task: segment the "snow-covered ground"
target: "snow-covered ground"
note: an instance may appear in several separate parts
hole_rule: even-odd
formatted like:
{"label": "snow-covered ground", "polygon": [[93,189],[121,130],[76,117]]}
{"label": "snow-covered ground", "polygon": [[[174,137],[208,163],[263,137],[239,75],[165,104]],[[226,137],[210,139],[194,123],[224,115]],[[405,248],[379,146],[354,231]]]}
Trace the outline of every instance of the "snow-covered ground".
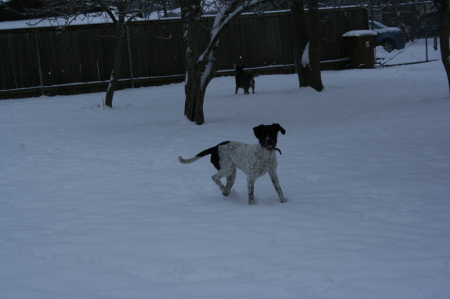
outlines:
{"label": "snow-covered ground", "polygon": [[[296,75],[277,75],[256,77],[256,94],[234,96],[234,77],[215,78],[208,88],[205,103],[206,124],[194,125],[183,117],[184,97],[182,84],[116,91],[113,109],[102,109],[103,93],[0,101],[0,298],[96,298],[375,298],[450,298],[450,101],[443,65],[439,61],[425,64],[365,70],[323,71],[324,92],[318,93],[309,88],[298,89]],[[176,156],[189,157],[226,139],[255,144],[252,127],[262,124],[280,123],[287,130],[286,135],[279,135],[278,174],[288,202],[281,204],[268,176],[259,179],[255,186],[256,204],[248,207],[245,175],[238,173],[234,190],[229,198],[223,197],[211,178],[215,170],[206,157],[193,164],[181,165]]]}

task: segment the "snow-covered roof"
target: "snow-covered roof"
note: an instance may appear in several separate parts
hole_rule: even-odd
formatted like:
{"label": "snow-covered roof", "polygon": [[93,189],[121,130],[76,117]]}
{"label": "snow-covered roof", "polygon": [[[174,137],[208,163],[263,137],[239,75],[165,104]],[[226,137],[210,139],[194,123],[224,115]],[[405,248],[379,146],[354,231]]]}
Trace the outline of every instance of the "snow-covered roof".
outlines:
{"label": "snow-covered roof", "polygon": [[[34,27],[34,28],[39,27],[39,28],[46,27],[61,27],[66,25],[66,19],[62,18],[57,18],[59,19],[51,20],[33,19],[12,21],[8,21],[0,22],[0,30],[16,29],[20,29]],[[80,15],[73,20],[69,25],[88,25],[99,24],[112,23],[111,19],[106,13],[100,14],[96,13],[91,15]],[[156,20],[162,18],[162,14],[158,12],[154,12],[149,16],[145,18],[136,18],[136,21]],[[174,16],[173,17],[165,18],[163,19],[178,18]],[[177,13],[175,10],[172,15]]]}

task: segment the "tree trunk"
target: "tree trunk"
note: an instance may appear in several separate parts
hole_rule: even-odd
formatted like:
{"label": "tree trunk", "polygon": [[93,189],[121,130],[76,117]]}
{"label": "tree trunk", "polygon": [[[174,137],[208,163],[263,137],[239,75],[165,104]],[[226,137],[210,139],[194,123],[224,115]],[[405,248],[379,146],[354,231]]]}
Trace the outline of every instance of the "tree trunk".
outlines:
{"label": "tree trunk", "polygon": [[298,73],[300,87],[311,87],[318,91],[322,91],[323,87],[321,79],[320,60],[320,25],[318,11],[318,4],[317,0],[308,0],[308,13],[305,14],[302,0],[298,0],[293,2],[291,9],[291,26],[293,34],[294,46],[294,55],[297,73]]}
{"label": "tree trunk", "polygon": [[216,44],[205,60],[199,61],[193,66],[187,70],[187,78],[185,88],[186,101],[185,102],[185,114],[188,119],[195,122],[196,124],[200,125],[204,123],[204,117],[203,106],[206,89],[210,82],[215,76],[215,70],[214,66],[217,58],[218,48],[218,44]]}
{"label": "tree trunk", "polygon": [[197,65],[187,70],[187,78],[185,88],[185,97],[186,95],[185,104],[185,115],[189,120],[194,122],[199,125],[203,124],[204,122],[203,108],[204,92],[201,87],[200,80],[201,76],[201,72]]}
{"label": "tree trunk", "polygon": [[119,37],[117,37],[117,39],[114,51],[114,62],[113,67],[111,71],[111,76],[109,80],[108,88],[106,91],[105,105],[111,108],[112,108],[112,102],[114,94],[115,90],[116,92],[117,81],[119,78],[120,71],[120,67],[122,64],[122,47],[126,39],[125,34],[123,34]]}
{"label": "tree trunk", "polygon": [[418,20],[418,14],[417,9],[412,9],[411,12],[411,20],[414,20],[411,25],[411,28],[409,29],[408,36],[409,40],[413,42],[415,41],[418,28],[418,23],[417,18]]}
{"label": "tree trunk", "polygon": [[203,107],[204,92],[202,92],[200,82],[202,67],[198,62],[200,48],[198,35],[201,29],[200,25],[200,17],[202,13],[201,5],[201,1],[197,0],[192,1],[188,1],[182,9],[182,15],[184,35],[184,41],[186,49],[186,57],[185,55],[186,65],[185,92],[185,106],[184,113],[187,118],[191,121],[201,124],[204,122]]}
{"label": "tree trunk", "polygon": [[320,18],[318,10],[318,0],[308,0],[307,26],[309,33],[308,35],[309,39],[309,67],[303,69],[307,74],[307,86],[310,86],[319,92],[323,90],[323,86],[321,78],[320,55],[320,44],[321,40],[320,35],[321,30],[320,29]]}
{"label": "tree trunk", "polygon": [[299,87],[305,86],[305,83],[303,81],[302,71],[303,67],[302,62],[302,55],[305,48],[308,42],[308,38],[306,29],[305,14],[303,6],[303,0],[293,0],[292,2],[290,19],[291,17],[291,28],[293,43],[293,47],[295,67],[296,71],[298,75]]}
{"label": "tree trunk", "polygon": [[406,27],[404,18],[402,14],[400,13],[399,8],[400,4],[400,0],[394,0],[391,5],[391,9],[394,16],[397,27],[399,28],[407,35],[406,38],[405,42],[409,42],[410,36],[408,28]]}
{"label": "tree trunk", "polygon": [[444,66],[447,75],[449,90],[449,96],[450,94],[450,57],[449,34],[449,25],[450,21],[449,2],[446,0],[435,0],[436,7],[438,7],[440,19],[440,40],[441,54],[442,62]]}

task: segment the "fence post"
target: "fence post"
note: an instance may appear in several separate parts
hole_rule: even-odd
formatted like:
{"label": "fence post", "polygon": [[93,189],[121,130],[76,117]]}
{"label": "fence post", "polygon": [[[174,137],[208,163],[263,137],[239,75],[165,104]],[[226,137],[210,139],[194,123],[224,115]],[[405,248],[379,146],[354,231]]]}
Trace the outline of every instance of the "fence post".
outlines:
{"label": "fence post", "polygon": [[129,65],[131,80],[131,87],[134,88],[134,80],[133,67],[133,63],[131,49],[131,45],[129,29],[129,25],[127,25],[126,29],[127,41],[128,57]]}
{"label": "fence post", "polygon": [[36,48],[38,64],[38,68],[40,84],[41,95],[44,95],[44,88],[42,71],[42,67],[41,60],[39,43],[38,32],[37,28],[35,28],[35,34]]}

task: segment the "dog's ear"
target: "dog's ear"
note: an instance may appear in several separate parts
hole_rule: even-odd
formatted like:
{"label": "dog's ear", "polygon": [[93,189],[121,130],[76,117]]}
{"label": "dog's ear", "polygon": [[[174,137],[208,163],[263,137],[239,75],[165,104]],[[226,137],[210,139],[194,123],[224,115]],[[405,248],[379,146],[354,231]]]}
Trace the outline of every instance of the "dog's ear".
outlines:
{"label": "dog's ear", "polygon": [[259,140],[261,136],[262,131],[264,127],[264,125],[262,124],[258,126],[253,128],[254,133],[257,139]]}
{"label": "dog's ear", "polygon": [[273,126],[273,127],[279,131],[284,135],[286,133],[285,129],[280,126],[279,124],[275,123],[271,125]]}

